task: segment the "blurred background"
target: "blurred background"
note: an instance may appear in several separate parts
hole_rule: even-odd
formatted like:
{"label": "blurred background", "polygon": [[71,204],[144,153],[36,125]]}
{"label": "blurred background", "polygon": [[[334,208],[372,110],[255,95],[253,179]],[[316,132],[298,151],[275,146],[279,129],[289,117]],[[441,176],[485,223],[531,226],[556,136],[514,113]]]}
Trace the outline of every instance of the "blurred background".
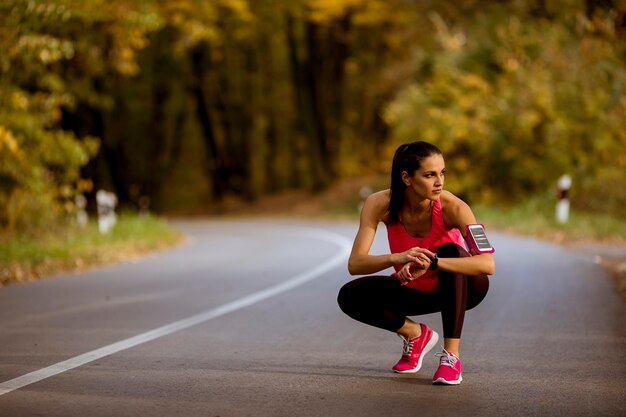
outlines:
{"label": "blurred background", "polygon": [[88,212],[95,212],[95,191],[102,189],[116,193],[120,209],[182,215],[220,212],[227,200],[246,204],[291,190],[319,192],[354,178],[383,178],[374,188],[386,187],[391,158],[398,144],[421,139],[437,144],[447,157],[447,188],[473,203],[509,207],[531,199],[555,199],[557,178],[567,173],[572,179],[570,195],[572,208],[624,219],[626,200],[626,4],[620,0],[270,0],[0,0],[0,227],[5,237],[49,230],[75,217],[77,195],[86,195]]}

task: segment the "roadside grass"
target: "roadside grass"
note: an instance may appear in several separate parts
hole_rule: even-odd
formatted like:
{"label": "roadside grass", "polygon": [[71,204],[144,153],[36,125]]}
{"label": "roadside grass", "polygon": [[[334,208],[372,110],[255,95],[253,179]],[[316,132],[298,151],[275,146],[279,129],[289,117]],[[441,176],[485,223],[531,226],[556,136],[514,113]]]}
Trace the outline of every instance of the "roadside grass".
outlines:
{"label": "roadside grass", "polygon": [[571,210],[568,221],[564,224],[557,223],[555,212],[555,201],[536,199],[507,208],[478,205],[473,207],[476,217],[492,229],[513,234],[528,236],[551,241],[562,244],[577,244],[594,243],[626,245],[626,221],[609,215]]}
{"label": "roadside grass", "polygon": [[80,271],[105,264],[129,260],[151,252],[157,251],[174,245],[182,241],[182,235],[170,228],[164,220],[151,216],[142,217],[129,214],[121,214],[114,228],[108,234],[100,234],[97,223],[91,222],[84,228],[73,226],[47,236],[9,239],[4,236],[0,241],[0,285],[29,280],[71,271]]}

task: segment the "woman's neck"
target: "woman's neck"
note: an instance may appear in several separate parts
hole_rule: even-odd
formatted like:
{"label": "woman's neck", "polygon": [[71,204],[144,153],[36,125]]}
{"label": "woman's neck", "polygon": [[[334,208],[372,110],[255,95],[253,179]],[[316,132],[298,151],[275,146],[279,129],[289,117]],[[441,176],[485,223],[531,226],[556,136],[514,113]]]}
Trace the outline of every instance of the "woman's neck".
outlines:
{"label": "woman's neck", "polygon": [[404,207],[404,209],[408,214],[413,215],[422,215],[430,212],[433,204],[433,201],[429,199],[418,200],[411,196],[406,196]]}

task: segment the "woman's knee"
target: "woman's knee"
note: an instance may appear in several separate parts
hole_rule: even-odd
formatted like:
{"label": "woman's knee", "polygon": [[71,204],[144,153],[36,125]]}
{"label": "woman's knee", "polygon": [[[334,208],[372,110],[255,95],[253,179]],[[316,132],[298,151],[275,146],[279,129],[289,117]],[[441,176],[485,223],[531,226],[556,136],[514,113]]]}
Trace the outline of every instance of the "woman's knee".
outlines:
{"label": "woman's knee", "polygon": [[389,291],[397,281],[385,276],[370,276],[355,279],[343,285],[339,291],[337,301],[342,311],[348,314],[348,311],[360,310],[365,307],[382,302],[389,298]]}
{"label": "woman's knee", "polygon": [[358,302],[362,297],[359,296],[359,282],[352,281],[343,285],[339,291],[337,298],[337,302],[340,308],[344,313],[349,314],[355,307]]}
{"label": "woman's knee", "polygon": [[445,244],[441,245],[437,251],[438,256],[444,258],[451,258],[466,257],[470,256],[470,255],[465,248],[455,243],[450,242]]}
{"label": "woman's knee", "polygon": [[349,302],[352,297],[350,296],[351,290],[349,286],[349,282],[348,284],[343,285],[338,294],[337,298],[337,302],[341,310],[345,312],[345,308]]}

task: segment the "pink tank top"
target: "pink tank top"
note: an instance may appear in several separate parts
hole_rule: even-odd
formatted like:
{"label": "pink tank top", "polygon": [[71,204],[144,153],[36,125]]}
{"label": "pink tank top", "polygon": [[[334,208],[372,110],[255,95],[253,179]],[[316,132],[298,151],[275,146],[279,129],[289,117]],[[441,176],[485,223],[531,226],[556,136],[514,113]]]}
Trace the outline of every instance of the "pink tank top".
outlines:
{"label": "pink tank top", "polygon": [[[440,246],[446,243],[455,243],[465,248],[465,243],[459,229],[449,229],[445,227],[441,204],[440,200],[435,200],[432,207],[431,220],[431,229],[427,236],[420,238],[412,237],[406,230],[403,224],[400,223],[393,225],[386,224],[389,244],[391,253],[396,253],[403,252],[413,247],[422,247],[434,252],[438,250]],[[438,272],[433,270],[428,270],[425,274],[407,284],[407,287],[423,291],[432,292],[437,290],[438,282]],[[397,265],[393,267],[398,272],[403,265]],[[392,276],[396,276],[395,272]]]}

